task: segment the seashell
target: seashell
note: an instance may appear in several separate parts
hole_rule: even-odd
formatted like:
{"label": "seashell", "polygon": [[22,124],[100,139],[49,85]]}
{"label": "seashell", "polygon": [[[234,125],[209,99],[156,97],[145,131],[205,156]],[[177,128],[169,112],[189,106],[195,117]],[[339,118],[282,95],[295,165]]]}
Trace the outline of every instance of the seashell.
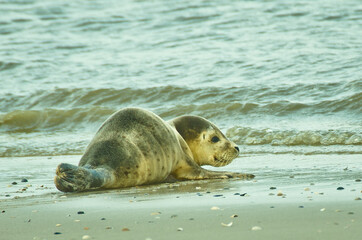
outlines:
{"label": "seashell", "polygon": [[210,208],[212,209],[210,210],[220,210],[220,208],[216,206],[214,206]]}
{"label": "seashell", "polygon": [[233,222],[231,222],[227,224],[223,223],[221,223],[222,226],[227,227],[231,227],[233,224]]}
{"label": "seashell", "polygon": [[263,229],[259,226],[255,226],[250,229],[253,231],[258,231]]}

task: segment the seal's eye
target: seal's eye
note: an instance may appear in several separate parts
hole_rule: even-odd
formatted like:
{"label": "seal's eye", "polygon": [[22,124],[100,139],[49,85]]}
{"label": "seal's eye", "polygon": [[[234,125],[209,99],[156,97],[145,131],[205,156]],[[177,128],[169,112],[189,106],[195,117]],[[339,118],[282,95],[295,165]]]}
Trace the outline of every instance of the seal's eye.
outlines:
{"label": "seal's eye", "polygon": [[214,137],[213,136],[211,140],[214,144],[215,143],[219,141],[221,140],[216,136],[215,136]]}

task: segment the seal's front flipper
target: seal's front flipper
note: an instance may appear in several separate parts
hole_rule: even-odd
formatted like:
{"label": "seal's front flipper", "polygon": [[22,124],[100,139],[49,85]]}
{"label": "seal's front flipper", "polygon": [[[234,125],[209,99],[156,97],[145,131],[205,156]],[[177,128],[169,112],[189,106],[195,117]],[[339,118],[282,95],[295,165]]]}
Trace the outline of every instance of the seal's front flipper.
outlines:
{"label": "seal's front flipper", "polygon": [[185,170],[176,172],[175,176],[177,179],[190,180],[214,179],[226,179],[233,178],[248,179],[252,179],[256,176],[249,174],[233,172],[212,171],[204,169],[200,167],[193,167],[195,168],[191,168],[186,171]]}
{"label": "seal's front flipper", "polygon": [[176,179],[185,180],[191,180],[214,179],[225,179],[232,178],[249,179],[253,179],[255,176],[251,174],[240,173],[234,172],[216,171],[212,171],[208,170],[202,168],[193,161],[190,157],[186,156],[185,161],[180,164],[179,165],[172,173],[172,174]]}
{"label": "seal's front flipper", "polygon": [[56,171],[56,175],[54,181],[56,186],[58,190],[65,192],[78,192],[93,189],[101,188],[108,183],[111,179],[110,174],[107,170],[103,169],[92,169],[84,167],[80,167],[69,164],[63,163],[57,167]]}
{"label": "seal's front flipper", "polygon": [[255,176],[253,174],[249,174],[234,172],[227,172],[219,171],[221,172],[215,171],[211,171],[203,169],[205,171],[204,173],[205,179],[217,179],[219,178],[224,179],[231,178],[248,179],[253,179]]}

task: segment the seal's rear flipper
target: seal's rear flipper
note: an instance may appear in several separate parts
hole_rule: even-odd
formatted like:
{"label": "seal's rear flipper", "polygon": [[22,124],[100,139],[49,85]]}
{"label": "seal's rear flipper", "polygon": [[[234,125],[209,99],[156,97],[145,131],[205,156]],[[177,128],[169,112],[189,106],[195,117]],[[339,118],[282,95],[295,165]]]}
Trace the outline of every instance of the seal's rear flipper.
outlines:
{"label": "seal's rear flipper", "polygon": [[56,175],[54,181],[56,186],[58,190],[65,192],[78,192],[92,189],[96,189],[101,188],[111,180],[110,174],[107,170],[103,169],[92,169],[84,167],[80,167],[73,165],[65,163],[61,163],[56,170]]}

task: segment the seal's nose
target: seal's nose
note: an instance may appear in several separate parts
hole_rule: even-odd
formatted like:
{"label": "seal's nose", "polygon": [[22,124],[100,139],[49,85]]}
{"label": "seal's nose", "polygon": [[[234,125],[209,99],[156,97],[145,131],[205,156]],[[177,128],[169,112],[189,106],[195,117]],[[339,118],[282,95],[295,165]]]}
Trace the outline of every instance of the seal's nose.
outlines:
{"label": "seal's nose", "polygon": [[235,149],[239,152],[240,152],[239,148],[237,147],[239,146],[235,146]]}

